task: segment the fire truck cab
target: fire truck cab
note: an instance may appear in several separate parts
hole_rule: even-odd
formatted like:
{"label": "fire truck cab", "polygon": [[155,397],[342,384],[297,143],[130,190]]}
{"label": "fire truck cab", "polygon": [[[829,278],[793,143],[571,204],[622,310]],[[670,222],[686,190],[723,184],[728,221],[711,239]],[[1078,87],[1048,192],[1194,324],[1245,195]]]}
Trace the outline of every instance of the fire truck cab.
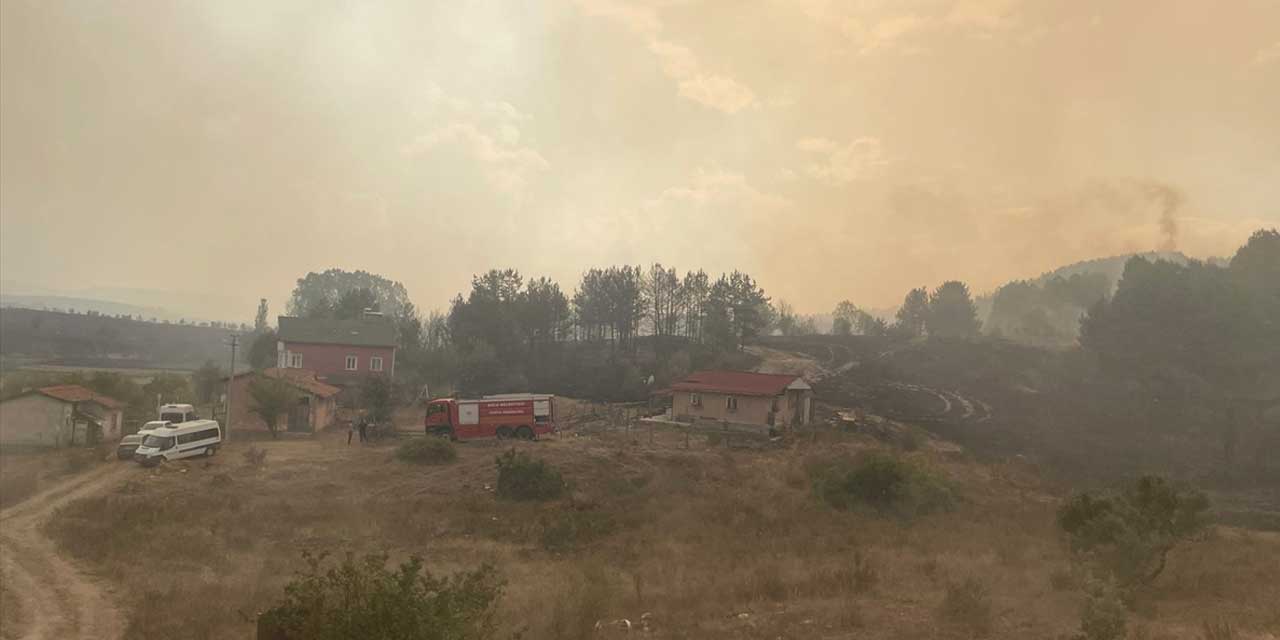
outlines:
{"label": "fire truck cab", "polygon": [[516,438],[532,440],[541,435],[556,432],[554,404],[554,395],[522,393],[484,396],[478,399],[443,398],[429,402],[424,423],[425,433],[429,436],[448,437],[455,440],[465,440],[483,438]]}

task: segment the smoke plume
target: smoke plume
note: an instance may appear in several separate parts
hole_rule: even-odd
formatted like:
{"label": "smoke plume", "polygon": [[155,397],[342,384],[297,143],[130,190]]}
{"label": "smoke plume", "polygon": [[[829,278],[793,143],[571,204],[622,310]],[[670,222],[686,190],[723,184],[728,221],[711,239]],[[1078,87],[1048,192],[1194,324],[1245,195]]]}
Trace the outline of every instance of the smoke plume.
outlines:
{"label": "smoke plume", "polygon": [[1182,195],[1167,185],[1155,183],[1147,185],[1147,193],[1159,206],[1160,211],[1158,224],[1164,237],[1159,250],[1166,251],[1176,251],[1178,242],[1178,226],[1175,214],[1182,204],[1183,200]]}

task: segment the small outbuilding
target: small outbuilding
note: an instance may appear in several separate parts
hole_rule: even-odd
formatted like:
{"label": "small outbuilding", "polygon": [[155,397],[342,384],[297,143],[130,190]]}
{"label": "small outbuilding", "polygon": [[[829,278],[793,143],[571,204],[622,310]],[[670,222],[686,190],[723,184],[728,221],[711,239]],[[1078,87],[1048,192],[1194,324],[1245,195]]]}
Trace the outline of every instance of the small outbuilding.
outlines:
{"label": "small outbuilding", "polygon": [[57,447],[90,444],[118,439],[122,434],[124,403],[78,385],[57,385],[32,390],[0,402],[0,446]]}
{"label": "small outbuilding", "polygon": [[301,432],[315,432],[327,428],[335,421],[337,410],[337,398],[341,388],[320,381],[315,371],[295,368],[268,368],[260,371],[239,373],[230,379],[233,407],[232,429],[268,429],[262,419],[252,410],[253,400],[249,386],[256,375],[283,380],[296,391],[295,403],[288,413],[284,426],[288,431]]}
{"label": "small outbuilding", "polygon": [[811,386],[800,376],[788,374],[770,374],[736,371],[711,370],[696,372],[672,384],[669,388],[672,398],[672,417],[681,421],[712,420],[781,428],[787,428],[809,424],[811,417],[813,392]]}

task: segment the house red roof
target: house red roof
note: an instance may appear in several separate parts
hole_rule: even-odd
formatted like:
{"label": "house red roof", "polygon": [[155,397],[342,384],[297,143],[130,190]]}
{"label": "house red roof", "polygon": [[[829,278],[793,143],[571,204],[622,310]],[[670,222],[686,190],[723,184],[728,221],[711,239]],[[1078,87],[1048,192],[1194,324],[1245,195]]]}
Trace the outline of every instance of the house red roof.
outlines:
{"label": "house red roof", "polygon": [[271,367],[264,369],[259,372],[248,371],[235,374],[236,378],[259,373],[268,377],[282,379],[298,389],[322,398],[327,398],[338,394],[342,389],[317,380],[315,371],[304,369]]}
{"label": "house red roof", "polygon": [[38,393],[49,397],[67,402],[93,402],[109,409],[120,409],[124,408],[124,403],[81,386],[69,384],[51,386],[38,389]]}
{"label": "house red roof", "polygon": [[768,374],[749,372],[714,370],[696,372],[670,386],[670,391],[680,391],[752,396],[773,396],[781,394],[790,385],[801,377],[789,374]]}

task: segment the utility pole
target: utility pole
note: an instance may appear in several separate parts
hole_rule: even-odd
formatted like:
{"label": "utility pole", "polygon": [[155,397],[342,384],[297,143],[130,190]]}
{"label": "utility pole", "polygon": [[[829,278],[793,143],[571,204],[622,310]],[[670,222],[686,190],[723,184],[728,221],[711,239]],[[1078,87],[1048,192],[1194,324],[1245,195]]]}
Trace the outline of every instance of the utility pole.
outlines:
{"label": "utility pole", "polygon": [[232,332],[230,341],[231,351],[231,357],[227,388],[226,389],[226,424],[223,430],[223,441],[229,440],[229,434],[231,430],[232,416],[232,391],[234,383],[235,370],[236,352],[238,345],[238,335]]}

